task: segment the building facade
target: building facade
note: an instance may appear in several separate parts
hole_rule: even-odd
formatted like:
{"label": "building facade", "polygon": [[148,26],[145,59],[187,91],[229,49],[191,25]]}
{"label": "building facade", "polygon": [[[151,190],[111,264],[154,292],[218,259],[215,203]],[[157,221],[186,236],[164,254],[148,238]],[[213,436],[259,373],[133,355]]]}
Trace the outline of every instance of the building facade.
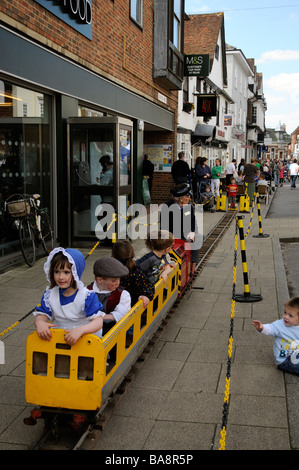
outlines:
{"label": "building facade", "polygon": [[228,92],[234,102],[229,109],[226,122],[229,133],[229,155],[230,161],[235,158],[239,164],[242,158],[247,160],[248,149],[247,136],[247,120],[249,89],[249,79],[253,79],[254,74],[246,58],[241,50],[227,45],[226,49],[228,76]]}
{"label": "building facade", "polygon": [[[0,5],[1,20],[0,33],[2,48],[0,67],[0,156],[1,165],[0,198],[1,204],[14,193],[41,193],[42,205],[48,206],[56,238],[59,243],[70,245],[96,239],[97,207],[104,202],[113,204],[117,214],[134,202],[142,202],[142,163],[144,153],[149,153],[155,165],[153,202],[161,202],[168,197],[171,183],[170,170],[173,157],[177,152],[177,90],[181,88],[183,77],[184,0],[154,0],[150,2],[125,0],[98,2],[90,0],[67,1],[51,0],[3,0]],[[6,213],[1,211],[0,259],[3,267],[13,262],[18,257],[18,237]]]}
{"label": "building facade", "polygon": [[178,120],[179,124],[178,137],[187,150],[194,167],[198,157],[207,157],[211,166],[214,164],[216,158],[220,158],[225,164],[228,150],[228,133],[225,124],[225,117],[228,112],[229,107],[233,102],[227,91],[227,69],[225,45],[224,13],[217,13],[204,15],[188,15],[185,19],[185,55],[198,62],[203,57],[208,58],[207,70],[204,74],[196,73],[184,77],[183,90],[179,92],[179,103]]}
{"label": "building facade", "polygon": [[250,90],[248,102],[247,131],[247,140],[248,144],[247,161],[250,161],[252,158],[257,159],[262,159],[265,155],[265,147],[264,142],[266,126],[265,125],[265,116],[267,108],[267,105],[263,90],[263,74],[257,72],[254,59],[248,59],[249,64],[254,73],[253,77],[249,77],[249,90]]}
{"label": "building facade", "polygon": [[290,136],[287,133],[285,124],[280,123],[274,128],[267,128],[266,131],[264,143],[266,157],[273,161],[287,161],[289,157],[289,150],[288,152],[289,143],[291,140]]}

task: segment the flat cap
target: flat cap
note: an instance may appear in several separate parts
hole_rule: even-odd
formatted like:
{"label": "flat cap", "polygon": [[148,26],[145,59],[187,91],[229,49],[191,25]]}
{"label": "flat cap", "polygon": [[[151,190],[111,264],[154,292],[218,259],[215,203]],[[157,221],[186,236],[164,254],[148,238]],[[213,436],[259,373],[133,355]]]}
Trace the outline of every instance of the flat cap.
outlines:
{"label": "flat cap", "polygon": [[127,276],[129,272],[128,268],[121,263],[121,262],[114,258],[110,257],[102,257],[95,262],[93,267],[93,271],[95,276],[117,278]]}

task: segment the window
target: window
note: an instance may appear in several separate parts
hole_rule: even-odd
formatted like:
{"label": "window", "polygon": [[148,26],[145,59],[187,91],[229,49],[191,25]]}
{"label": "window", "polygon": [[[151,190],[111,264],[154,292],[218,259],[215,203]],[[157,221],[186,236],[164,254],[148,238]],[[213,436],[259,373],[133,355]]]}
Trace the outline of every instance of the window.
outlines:
{"label": "window", "polygon": [[169,2],[170,14],[170,22],[172,18],[172,25],[170,25],[170,47],[169,52],[170,68],[175,75],[180,76],[182,75],[181,65],[182,66],[181,60],[180,53],[182,46],[182,0],[175,0]]}
{"label": "window", "polygon": [[131,19],[132,19],[141,26],[143,25],[142,17],[143,15],[143,0],[130,0],[130,15]]}
{"label": "window", "polygon": [[252,123],[255,124],[257,123],[257,107],[254,106],[252,112]]}
{"label": "window", "polygon": [[[35,90],[15,84],[2,78],[0,82],[0,194],[0,204],[14,193],[29,194],[41,194],[43,206],[48,207],[51,213],[51,180],[50,175],[53,155],[51,147],[52,137],[51,125],[52,119],[51,111],[52,107],[51,97]],[[0,242],[1,248],[0,261],[2,256],[13,256],[18,253],[19,245],[18,231],[13,229],[11,219],[5,211],[0,211]]]}
{"label": "window", "polygon": [[184,38],[184,4],[183,0],[154,0],[154,78],[160,85],[169,90],[181,90],[184,72],[184,52],[183,48]]}
{"label": "window", "polygon": [[173,43],[176,48],[180,50],[181,44],[181,0],[174,0],[173,17]]}

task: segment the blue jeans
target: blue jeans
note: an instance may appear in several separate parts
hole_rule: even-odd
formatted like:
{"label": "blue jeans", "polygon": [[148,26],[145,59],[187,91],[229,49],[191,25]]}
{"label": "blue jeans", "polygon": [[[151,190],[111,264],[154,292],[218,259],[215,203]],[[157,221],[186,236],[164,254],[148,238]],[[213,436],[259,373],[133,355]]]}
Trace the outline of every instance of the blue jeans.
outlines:
{"label": "blue jeans", "polygon": [[296,188],[296,183],[297,175],[291,175],[291,186],[292,188]]}
{"label": "blue jeans", "polygon": [[282,363],[277,366],[279,370],[281,370],[285,372],[290,372],[288,373],[299,375],[299,355],[296,351],[293,355],[287,357],[287,359]]}

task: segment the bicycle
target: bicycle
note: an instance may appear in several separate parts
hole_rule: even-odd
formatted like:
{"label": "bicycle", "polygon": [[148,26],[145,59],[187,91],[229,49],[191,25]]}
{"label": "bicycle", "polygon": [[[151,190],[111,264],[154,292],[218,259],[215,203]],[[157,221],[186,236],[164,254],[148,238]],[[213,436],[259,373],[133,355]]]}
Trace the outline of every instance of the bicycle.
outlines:
{"label": "bicycle", "polygon": [[29,195],[23,194],[14,194],[5,201],[4,208],[14,220],[15,226],[18,230],[21,249],[24,259],[29,266],[33,266],[36,258],[36,245],[41,245],[47,255],[53,249],[54,243],[53,233],[49,217],[47,216],[48,208],[40,208],[40,195],[38,194]]}

